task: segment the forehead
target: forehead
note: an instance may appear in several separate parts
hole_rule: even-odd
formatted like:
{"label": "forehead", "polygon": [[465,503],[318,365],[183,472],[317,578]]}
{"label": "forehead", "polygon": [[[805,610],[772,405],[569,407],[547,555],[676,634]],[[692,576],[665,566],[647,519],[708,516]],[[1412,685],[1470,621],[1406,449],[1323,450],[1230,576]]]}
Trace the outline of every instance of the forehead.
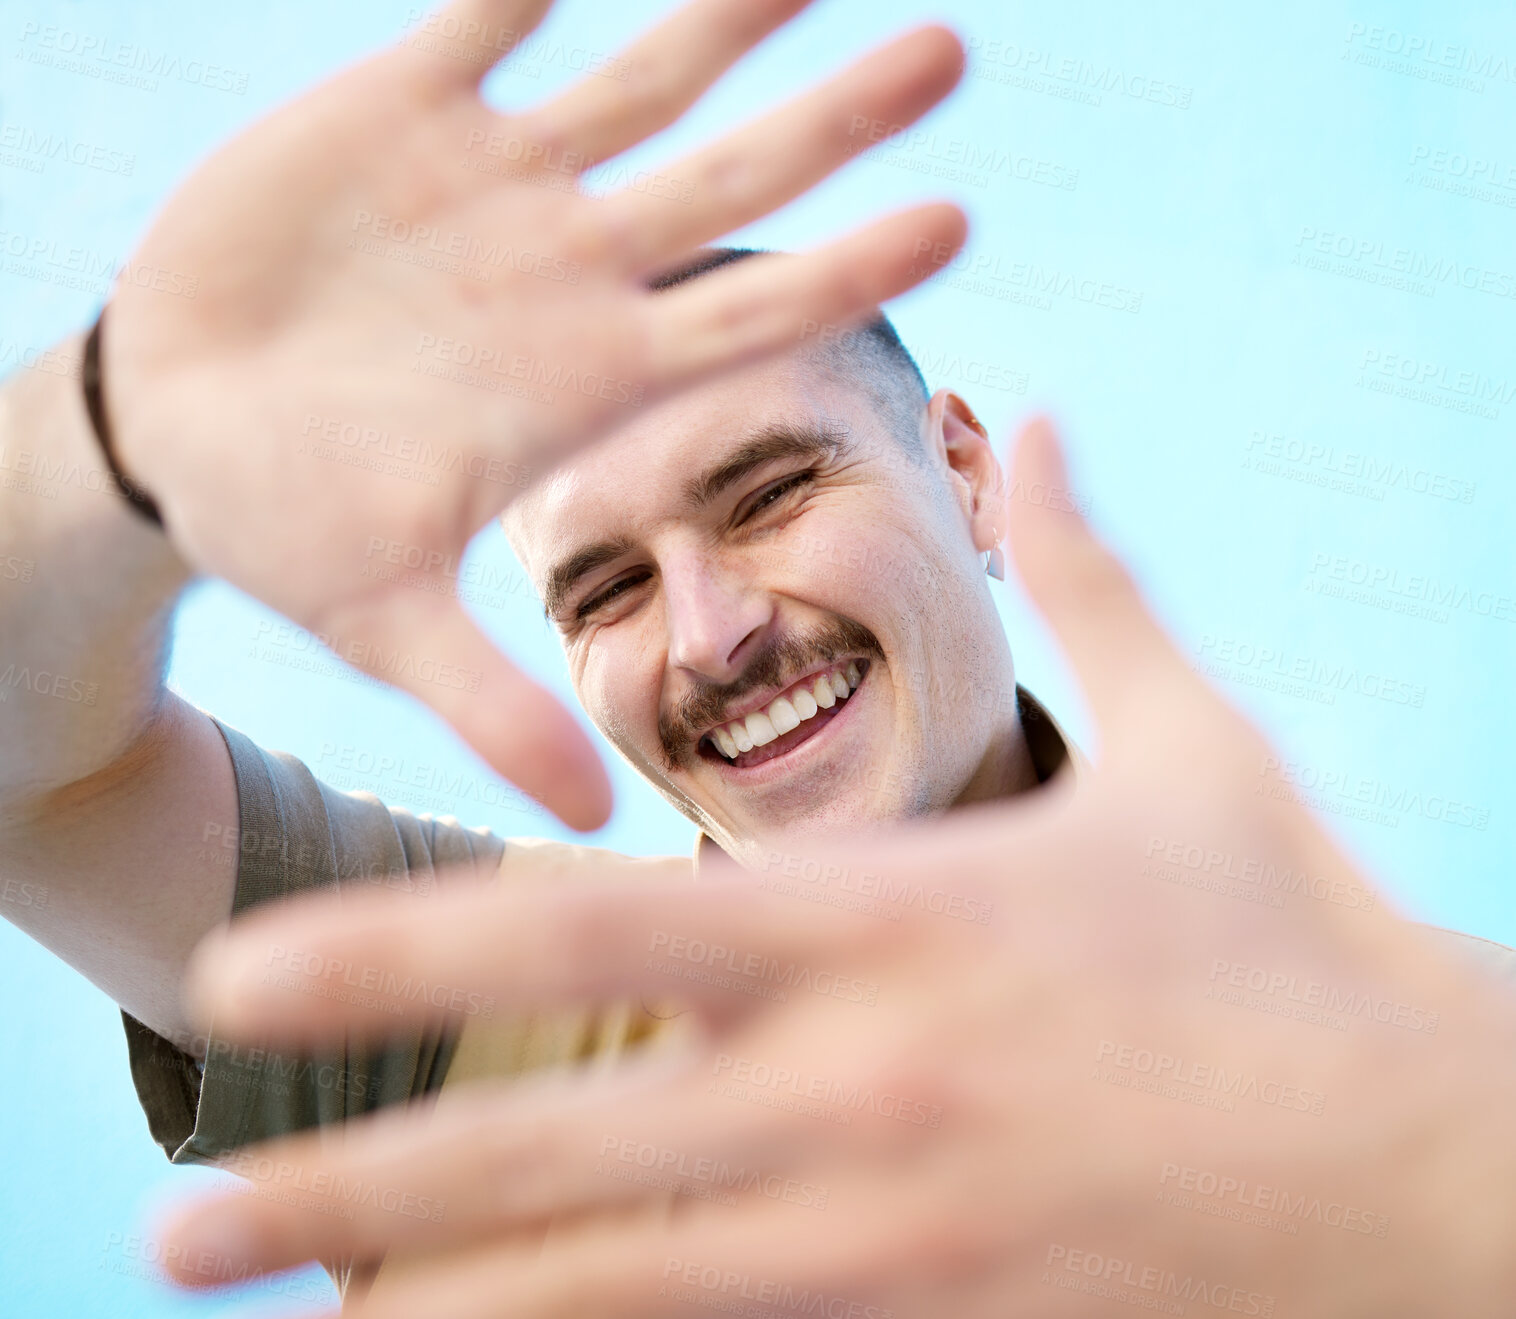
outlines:
{"label": "forehead", "polygon": [[775,423],[842,421],[853,436],[867,443],[873,427],[872,410],[863,394],[796,354],[735,372],[645,409],[620,429],[543,477],[508,509],[503,520],[507,535],[531,578],[539,583],[551,563],[588,541],[621,534],[633,538],[680,511],[686,484],[756,432]]}

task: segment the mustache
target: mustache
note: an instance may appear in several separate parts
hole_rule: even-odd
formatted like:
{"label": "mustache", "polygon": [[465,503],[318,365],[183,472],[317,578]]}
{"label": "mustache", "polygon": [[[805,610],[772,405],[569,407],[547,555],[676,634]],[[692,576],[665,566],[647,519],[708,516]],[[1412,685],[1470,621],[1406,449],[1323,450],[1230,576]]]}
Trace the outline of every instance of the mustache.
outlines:
{"label": "mustache", "polygon": [[792,677],[817,664],[828,664],[845,656],[858,655],[883,659],[882,646],[869,628],[850,620],[839,619],[801,631],[769,639],[753,656],[740,677],[726,684],[699,682],[676,701],[671,709],[659,716],[658,733],[668,770],[675,770],[683,753],[703,732],[719,722],[730,707],[757,689],[782,687]]}

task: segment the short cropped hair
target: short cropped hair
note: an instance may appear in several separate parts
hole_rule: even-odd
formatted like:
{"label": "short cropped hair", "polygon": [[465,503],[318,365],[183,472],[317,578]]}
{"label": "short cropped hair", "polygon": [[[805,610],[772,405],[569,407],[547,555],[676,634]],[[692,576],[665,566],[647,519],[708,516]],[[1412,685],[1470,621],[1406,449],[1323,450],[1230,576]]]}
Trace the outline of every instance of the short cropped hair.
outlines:
{"label": "short cropped hair", "polygon": [[[859,326],[818,336],[812,352],[826,374],[861,388],[883,415],[888,430],[907,446],[907,452],[916,453],[921,414],[931,395],[921,371],[887,315],[876,309],[874,315]],[[648,281],[647,287],[656,292],[671,288],[738,261],[771,254],[757,248],[711,247]]]}

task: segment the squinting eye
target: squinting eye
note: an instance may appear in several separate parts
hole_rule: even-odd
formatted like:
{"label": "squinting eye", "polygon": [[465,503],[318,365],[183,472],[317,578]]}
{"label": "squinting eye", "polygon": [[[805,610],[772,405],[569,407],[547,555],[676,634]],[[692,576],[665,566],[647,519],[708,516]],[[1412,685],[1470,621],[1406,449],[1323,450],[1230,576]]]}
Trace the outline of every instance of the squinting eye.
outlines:
{"label": "squinting eye", "polygon": [[810,482],[814,474],[809,470],[780,480],[759,493],[744,514],[742,521],[771,506],[802,485]]}
{"label": "squinting eye", "polygon": [[618,578],[601,591],[581,602],[575,611],[575,617],[579,619],[586,618],[629,588],[647,579],[646,572],[639,574],[632,574]]}

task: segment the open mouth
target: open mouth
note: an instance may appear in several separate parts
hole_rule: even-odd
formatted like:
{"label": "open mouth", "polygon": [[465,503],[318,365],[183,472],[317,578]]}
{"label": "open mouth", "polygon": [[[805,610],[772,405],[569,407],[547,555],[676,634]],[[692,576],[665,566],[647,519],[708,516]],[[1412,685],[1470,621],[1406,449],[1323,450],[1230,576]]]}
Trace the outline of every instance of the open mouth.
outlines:
{"label": "open mouth", "polygon": [[867,658],[844,659],[793,684],[762,708],[713,728],[702,737],[697,747],[701,757],[744,769],[778,758],[817,734],[838,715],[866,677],[871,664]]}

